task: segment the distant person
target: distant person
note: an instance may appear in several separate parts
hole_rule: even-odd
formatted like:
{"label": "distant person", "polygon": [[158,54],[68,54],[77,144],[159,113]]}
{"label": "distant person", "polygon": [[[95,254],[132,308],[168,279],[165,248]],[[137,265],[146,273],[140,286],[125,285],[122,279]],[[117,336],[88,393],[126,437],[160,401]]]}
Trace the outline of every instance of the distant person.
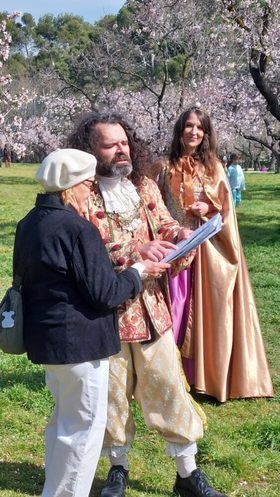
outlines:
{"label": "distant person", "polygon": [[227,171],[227,169],[228,161],[226,156],[223,156],[221,160],[221,164],[225,171],[226,173]]}
{"label": "distant person", "polygon": [[268,167],[267,167],[263,165],[262,167],[261,165],[260,172],[264,173],[268,172],[269,168],[268,170]]}
{"label": "distant person", "polygon": [[45,457],[45,481],[42,497],[88,497],[91,488],[103,441],[107,417],[109,366],[109,357],[119,352],[120,346],[115,308],[129,299],[134,299],[142,288],[140,273],[144,272],[151,275],[160,274],[167,265],[147,260],[134,265],[118,274],[114,271],[97,228],[83,217],[93,188],[96,160],[93,155],[78,150],[60,149],[47,156],[39,167],[36,178],[43,186],[45,194],[38,194],[34,208],[17,225],[14,253],[14,275],[23,275],[22,291],[24,310],[24,342],[28,357],[34,364],[42,364],[45,370],[46,382],[56,403],[45,433],[46,452]]}
{"label": "distant person", "polygon": [[241,158],[238,154],[233,153],[230,157],[227,173],[232,194],[234,203],[236,207],[241,203],[241,192],[246,189],[245,186],[245,179],[243,170],[239,163]]}
{"label": "distant person", "polygon": [[7,145],[6,144],[3,150],[3,161],[6,167],[10,167],[11,165],[11,152]]}
{"label": "distant person", "polygon": [[14,164],[12,163],[16,162],[16,158],[17,156],[14,150],[12,148],[11,151],[11,163]]}

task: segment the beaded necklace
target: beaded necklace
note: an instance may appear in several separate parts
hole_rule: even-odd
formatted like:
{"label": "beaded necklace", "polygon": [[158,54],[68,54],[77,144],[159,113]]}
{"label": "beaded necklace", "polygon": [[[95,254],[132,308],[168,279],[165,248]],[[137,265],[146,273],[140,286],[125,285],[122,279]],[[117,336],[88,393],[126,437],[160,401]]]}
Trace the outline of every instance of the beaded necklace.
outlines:
{"label": "beaded necklace", "polygon": [[150,202],[146,205],[141,195],[141,191],[137,188],[138,196],[139,194],[140,199],[135,205],[133,209],[129,212],[122,213],[114,212],[108,212],[106,209],[104,200],[99,190],[97,183],[96,183],[94,192],[95,196],[94,201],[95,206],[101,209],[100,212],[95,213],[97,218],[102,218],[106,216],[109,228],[110,238],[109,242],[114,242],[115,240],[114,231],[113,227],[112,222],[113,221],[119,226],[122,231],[133,233],[140,226],[141,222],[141,216],[140,211],[141,207],[143,207],[148,223],[153,234],[156,239],[157,235],[162,233],[163,229],[162,227],[156,228],[153,217],[151,213],[156,207],[155,202]]}
{"label": "beaded necklace", "polygon": [[106,209],[104,200],[98,188],[96,188],[95,193],[94,203],[96,207],[101,209],[101,211],[96,213],[97,218],[106,216],[108,223],[109,230],[110,236],[110,242],[114,242],[115,239],[112,221],[116,223],[122,231],[133,233],[138,227],[141,223],[140,214],[140,207],[144,204],[141,198],[135,205],[133,209],[128,212],[124,212],[120,213],[114,211],[109,213]]}

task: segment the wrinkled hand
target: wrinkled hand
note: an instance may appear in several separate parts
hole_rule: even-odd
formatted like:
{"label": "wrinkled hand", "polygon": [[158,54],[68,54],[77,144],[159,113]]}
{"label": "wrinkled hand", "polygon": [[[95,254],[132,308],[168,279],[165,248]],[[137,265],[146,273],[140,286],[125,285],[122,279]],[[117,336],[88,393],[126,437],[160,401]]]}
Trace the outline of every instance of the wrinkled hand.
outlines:
{"label": "wrinkled hand", "polygon": [[179,232],[178,231],[177,240],[180,241],[186,239],[188,239],[192,232],[193,231],[188,228],[181,228]]}
{"label": "wrinkled hand", "polygon": [[82,206],[82,214],[85,219],[90,220],[90,215],[91,217],[92,211],[91,196],[89,196],[88,199],[85,200]]}
{"label": "wrinkled hand", "polygon": [[176,247],[177,246],[172,243],[167,241],[158,240],[154,240],[142,245],[140,245],[139,250],[139,252],[141,256],[144,261],[148,259],[151,261],[158,262],[164,257],[172,250],[176,248]]}
{"label": "wrinkled hand", "polygon": [[154,277],[159,277],[166,269],[170,268],[170,264],[166,263],[156,262],[150,261],[152,260],[147,259],[140,262],[145,266],[144,273]]}
{"label": "wrinkled hand", "polygon": [[195,202],[191,205],[189,207],[194,215],[198,217],[202,217],[206,215],[208,213],[209,209],[208,203],[196,201],[198,202]]}

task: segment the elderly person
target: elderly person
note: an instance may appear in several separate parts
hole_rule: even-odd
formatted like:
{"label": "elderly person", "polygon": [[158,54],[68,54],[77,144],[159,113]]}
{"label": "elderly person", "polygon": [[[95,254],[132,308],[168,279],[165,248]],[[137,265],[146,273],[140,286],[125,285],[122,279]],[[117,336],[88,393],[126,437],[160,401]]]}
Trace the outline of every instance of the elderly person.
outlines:
{"label": "elderly person", "polygon": [[14,251],[14,273],[23,276],[22,290],[24,310],[24,340],[28,358],[34,363],[43,365],[46,373],[46,382],[55,401],[55,407],[46,431],[46,456],[45,461],[46,477],[42,497],[88,497],[102,446],[107,417],[109,356],[118,353],[120,348],[115,307],[129,299],[133,299],[142,288],[140,273],[160,274],[168,265],[147,261],[134,265],[117,275],[113,269],[97,228],[82,217],[92,188],[95,172],[96,158],[88,153],[70,149],[62,149],[51,153],[42,163],[35,178],[43,185],[46,193],[37,195],[36,205],[17,226]]}

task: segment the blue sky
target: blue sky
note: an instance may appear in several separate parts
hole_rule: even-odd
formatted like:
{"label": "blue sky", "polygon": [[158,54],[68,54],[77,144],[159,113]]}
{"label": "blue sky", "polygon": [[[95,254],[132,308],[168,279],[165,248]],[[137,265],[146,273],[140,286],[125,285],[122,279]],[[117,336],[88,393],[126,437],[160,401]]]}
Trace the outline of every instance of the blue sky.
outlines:
{"label": "blue sky", "polygon": [[55,1],[45,0],[0,0],[0,11],[6,11],[13,12],[17,11],[30,13],[37,19],[44,14],[49,13],[56,15],[63,13],[72,13],[83,17],[87,22],[93,22],[108,14],[116,14],[124,4],[126,0],[59,0]]}

